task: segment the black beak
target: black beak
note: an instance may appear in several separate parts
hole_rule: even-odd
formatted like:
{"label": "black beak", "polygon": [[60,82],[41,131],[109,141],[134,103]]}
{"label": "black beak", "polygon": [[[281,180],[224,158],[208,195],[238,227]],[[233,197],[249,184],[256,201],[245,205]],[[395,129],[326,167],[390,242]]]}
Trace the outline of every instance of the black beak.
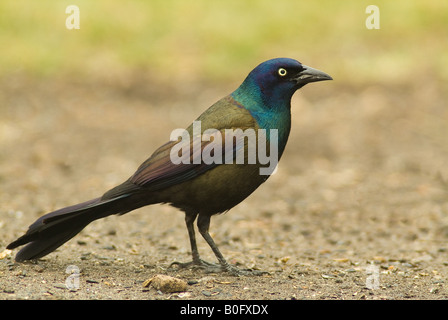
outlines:
{"label": "black beak", "polygon": [[303,70],[297,74],[298,75],[292,79],[295,80],[299,86],[303,86],[308,83],[320,81],[330,80],[334,79],[329,75],[319,70],[303,65],[301,66],[305,69]]}

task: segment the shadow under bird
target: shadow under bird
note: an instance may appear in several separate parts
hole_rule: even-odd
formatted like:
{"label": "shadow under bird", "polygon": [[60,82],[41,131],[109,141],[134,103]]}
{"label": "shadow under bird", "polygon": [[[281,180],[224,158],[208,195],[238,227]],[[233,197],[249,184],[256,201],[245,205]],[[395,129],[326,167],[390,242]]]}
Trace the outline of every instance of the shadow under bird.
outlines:
{"label": "shadow under bird", "polygon": [[[17,254],[15,258],[18,262],[40,258],[50,253],[76,235],[92,221],[114,214],[121,215],[141,207],[158,203],[167,203],[183,211],[191,245],[192,261],[187,263],[172,262],[180,267],[200,267],[210,272],[225,271],[235,275],[250,274],[259,274],[257,270],[243,270],[227,263],[209,233],[210,217],[227,211],[245,199],[270,176],[260,174],[260,170],[264,165],[258,159],[250,164],[247,155],[251,147],[248,139],[244,139],[243,146],[245,151],[243,163],[227,162],[184,161],[180,163],[173,163],[171,155],[171,151],[180,141],[169,141],[156,150],[137,170],[128,180],[106,192],[100,197],[46,214],[31,224],[25,234],[8,245],[7,250],[26,244]],[[208,129],[214,129],[222,134],[219,139],[200,140],[199,153],[207,148],[217,147],[218,141],[221,148],[213,148],[214,152],[229,152],[235,160],[237,152],[235,144],[225,140],[226,129],[254,130],[265,129],[268,133],[263,137],[265,145],[274,145],[277,149],[279,161],[287,142],[291,125],[291,98],[296,91],[308,83],[333,79],[328,74],[304,65],[295,60],[287,58],[276,58],[262,63],[252,70],[241,85],[232,93],[216,102],[197,119],[201,125],[201,134]],[[199,232],[214,252],[220,264],[212,264],[200,259],[196,243],[194,225],[196,219]],[[194,148],[188,148],[187,160],[197,160],[197,152],[193,145],[194,138],[193,124],[185,130],[189,133],[189,142]],[[276,141],[270,141],[273,137],[268,134],[272,129],[276,130]]]}

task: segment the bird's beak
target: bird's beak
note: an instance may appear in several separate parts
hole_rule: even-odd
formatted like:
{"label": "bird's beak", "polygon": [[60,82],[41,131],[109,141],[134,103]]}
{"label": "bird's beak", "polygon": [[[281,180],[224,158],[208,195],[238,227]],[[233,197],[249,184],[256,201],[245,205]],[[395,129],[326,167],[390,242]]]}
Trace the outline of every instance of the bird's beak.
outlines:
{"label": "bird's beak", "polygon": [[301,66],[305,69],[298,73],[297,75],[294,79],[297,83],[298,85],[302,86],[308,83],[313,82],[329,80],[333,80],[333,78],[329,75],[319,70],[303,65]]}

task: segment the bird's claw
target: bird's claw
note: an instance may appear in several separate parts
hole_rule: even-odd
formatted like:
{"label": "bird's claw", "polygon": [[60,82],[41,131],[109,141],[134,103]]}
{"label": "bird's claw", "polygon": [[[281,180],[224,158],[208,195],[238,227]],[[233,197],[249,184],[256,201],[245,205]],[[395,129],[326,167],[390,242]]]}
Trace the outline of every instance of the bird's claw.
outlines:
{"label": "bird's claw", "polygon": [[197,268],[204,269],[206,273],[221,272],[223,271],[221,266],[216,264],[210,263],[201,259],[197,260],[194,260],[189,262],[183,263],[175,261],[176,262],[172,262],[168,268],[170,268],[174,266],[178,266],[179,269],[190,269],[188,268],[195,269]]}

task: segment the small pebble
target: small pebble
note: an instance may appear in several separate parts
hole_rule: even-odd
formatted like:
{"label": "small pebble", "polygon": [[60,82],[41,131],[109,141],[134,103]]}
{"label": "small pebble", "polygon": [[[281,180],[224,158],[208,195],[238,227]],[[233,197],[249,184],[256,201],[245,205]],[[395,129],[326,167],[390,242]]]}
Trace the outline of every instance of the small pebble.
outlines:
{"label": "small pebble", "polygon": [[53,287],[60,289],[67,289],[66,285],[64,284],[54,284]]}
{"label": "small pebble", "polygon": [[6,293],[11,294],[15,293],[15,290],[13,288],[5,287],[7,288],[3,288],[3,292]]}
{"label": "small pebble", "polygon": [[86,281],[87,283],[98,284],[99,282],[95,280],[91,279],[87,279]]}
{"label": "small pebble", "polygon": [[116,250],[116,247],[113,245],[110,245],[102,247],[102,249],[109,250]]}
{"label": "small pebble", "polygon": [[209,291],[203,290],[201,293],[206,296],[209,297],[213,294]]}
{"label": "small pebble", "polygon": [[143,284],[144,287],[148,287],[150,285],[155,288],[155,289],[164,293],[182,292],[186,290],[188,284],[184,280],[165,275],[158,274],[151,278],[145,281]]}

